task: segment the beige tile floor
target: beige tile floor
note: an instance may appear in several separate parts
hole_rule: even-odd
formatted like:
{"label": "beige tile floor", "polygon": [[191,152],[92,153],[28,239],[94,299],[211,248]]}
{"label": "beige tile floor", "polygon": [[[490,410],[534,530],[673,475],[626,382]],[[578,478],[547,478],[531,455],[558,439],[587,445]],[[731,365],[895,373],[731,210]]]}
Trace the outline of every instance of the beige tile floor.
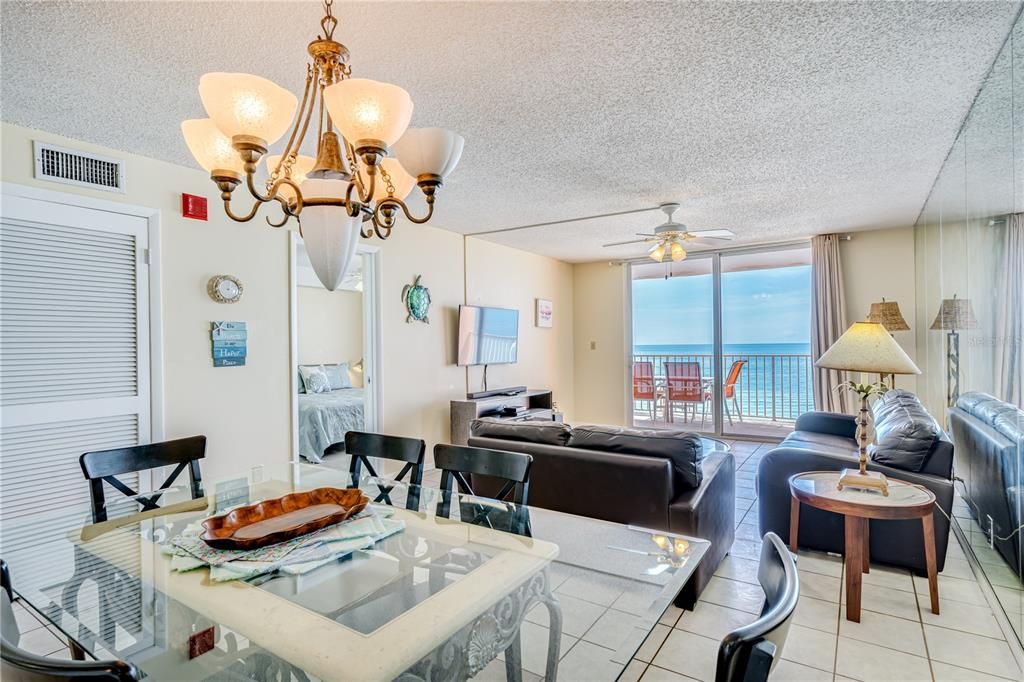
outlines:
{"label": "beige tile floor", "polygon": [[[926,583],[907,571],[875,566],[864,578],[862,623],[848,622],[843,613],[843,565],[841,557],[801,551],[798,557],[802,593],[781,662],[772,674],[772,680],[891,682],[898,680],[930,682],[1021,680],[1023,675],[959,544],[952,536],[945,570],[940,576],[941,616],[930,613]],[[683,613],[671,607],[645,646],[619,679],[626,681],[713,681],[715,658],[720,639],[730,628],[753,621],[764,598],[755,578],[759,547],[754,481],[758,460],[773,445],[737,442],[732,445],[738,462],[737,539],[733,552],[723,561],[694,611]]]}
{"label": "beige tile floor", "polygon": [[[945,571],[940,576],[941,616],[929,612],[926,584],[906,571],[876,566],[864,577],[862,622],[847,622],[843,614],[843,565],[841,557],[802,551],[798,557],[802,593],[781,661],[771,676],[775,681],[890,682],[981,682],[1024,679],[1022,672],[955,536],[950,543]],[[693,612],[670,607],[618,679],[627,682],[713,682],[718,643],[727,631],[755,620],[764,596],[757,583],[756,570],[760,548],[754,482],[757,463],[773,444],[737,441],[731,444],[737,461],[737,539],[729,556],[723,561]],[[557,588],[564,614],[560,679],[569,682],[591,682],[614,679],[618,670],[605,670],[594,662],[609,659],[601,646],[615,640],[617,630],[631,622],[628,604],[612,595],[568,589],[569,580]],[[540,611],[530,614],[522,630],[524,681],[537,682],[545,666],[548,621]],[[18,603],[15,612],[25,634],[24,646],[39,653],[67,657],[67,648],[57,635]],[[504,680],[504,665],[497,660],[476,678],[480,680]],[[438,485],[440,475],[435,471],[425,474],[424,485]]]}

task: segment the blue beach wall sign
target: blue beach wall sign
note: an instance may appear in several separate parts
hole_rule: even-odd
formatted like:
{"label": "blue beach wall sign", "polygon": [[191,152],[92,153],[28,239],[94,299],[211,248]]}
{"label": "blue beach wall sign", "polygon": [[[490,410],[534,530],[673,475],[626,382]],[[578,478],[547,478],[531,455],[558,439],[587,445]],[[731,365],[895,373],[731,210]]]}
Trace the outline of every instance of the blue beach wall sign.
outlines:
{"label": "blue beach wall sign", "polygon": [[244,366],[247,354],[247,330],[245,322],[215,321],[211,323],[212,358],[214,367],[223,367]]}

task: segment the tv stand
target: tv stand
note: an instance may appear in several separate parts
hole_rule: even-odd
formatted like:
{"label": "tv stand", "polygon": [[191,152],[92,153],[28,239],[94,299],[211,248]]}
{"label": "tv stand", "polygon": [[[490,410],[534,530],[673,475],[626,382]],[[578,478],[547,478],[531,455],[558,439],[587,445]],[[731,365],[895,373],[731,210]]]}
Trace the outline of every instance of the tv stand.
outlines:
{"label": "tv stand", "polygon": [[[467,445],[472,421],[482,417],[493,417],[512,422],[517,422],[538,420],[552,421],[556,418],[553,409],[552,391],[543,389],[528,390],[524,387],[514,387],[477,393],[468,394],[466,400],[451,400],[451,443],[458,445]],[[515,409],[518,413],[506,415],[502,414],[503,408]]]}
{"label": "tv stand", "polygon": [[516,387],[501,388],[490,390],[484,389],[483,391],[467,393],[467,400],[474,400],[496,396],[515,396],[528,391],[527,386],[518,386]]}

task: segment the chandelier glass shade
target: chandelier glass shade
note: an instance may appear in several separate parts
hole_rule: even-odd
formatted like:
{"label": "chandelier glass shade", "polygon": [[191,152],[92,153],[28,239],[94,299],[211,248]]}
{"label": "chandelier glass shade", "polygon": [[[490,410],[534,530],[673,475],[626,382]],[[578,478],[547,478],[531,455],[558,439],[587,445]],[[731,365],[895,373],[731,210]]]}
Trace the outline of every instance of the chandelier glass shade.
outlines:
{"label": "chandelier glass shade", "polygon": [[[333,0],[324,0],[323,33],[308,45],[309,63],[301,99],[268,79],[244,73],[208,73],[200,78],[199,96],[209,118],[184,121],[180,127],[190,151],[218,187],[227,216],[239,222],[251,221],[264,203],[276,204],[280,216],[266,219],[272,227],[282,227],[295,217],[315,271],[326,289],[333,290],[341,283],[360,238],[388,238],[400,214],[412,223],[425,223],[432,217],[437,192],[460,159],[465,141],[460,135],[440,128],[408,128],[414,108],[410,95],[397,85],[352,77],[348,49],[332,37],[338,22],[332,13]],[[233,193],[243,183],[253,202],[247,213],[236,213],[232,206]],[[405,200],[417,186],[426,202],[426,214],[414,216]],[[298,153],[307,139],[316,145],[316,158]],[[268,175],[261,188],[255,177],[261,159]],[[283,138],[285,142],[280,153],[268,155],[269,147]]]}
{"label": "chandelier glass shade", "polygon": [[241,175],[244,171],[244,163],[232,146],[231,139],[220,131],[211,118],[186,120],[181,125],[182,133],[191,152],[199,164],[210,173],[217,169],[224,169]]}

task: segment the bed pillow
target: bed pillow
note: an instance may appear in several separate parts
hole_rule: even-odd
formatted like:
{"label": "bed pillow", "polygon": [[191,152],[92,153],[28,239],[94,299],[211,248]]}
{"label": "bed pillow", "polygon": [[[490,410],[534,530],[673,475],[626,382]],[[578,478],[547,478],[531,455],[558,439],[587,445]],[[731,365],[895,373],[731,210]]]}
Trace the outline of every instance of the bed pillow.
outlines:
{"label": "bed pillow", "polygon": [[322,368],[328,379],[331,391],[352,388],[352,385],[349,373],[349,366],[347,362],[334,365],[323,365]]}
{"label": "bed pillow", "polygon": [[307,393],[323,393],[330,392],[330,382],[328,377],[322,366],[300,366],[299,371],[302,378],[305,389]]}
{"label": "bed pillow", "polygon": [[299,371],[297,376],[298,376],[297,384],[298,388],[298,393],[303,395],[306,391],[301,371]]}

